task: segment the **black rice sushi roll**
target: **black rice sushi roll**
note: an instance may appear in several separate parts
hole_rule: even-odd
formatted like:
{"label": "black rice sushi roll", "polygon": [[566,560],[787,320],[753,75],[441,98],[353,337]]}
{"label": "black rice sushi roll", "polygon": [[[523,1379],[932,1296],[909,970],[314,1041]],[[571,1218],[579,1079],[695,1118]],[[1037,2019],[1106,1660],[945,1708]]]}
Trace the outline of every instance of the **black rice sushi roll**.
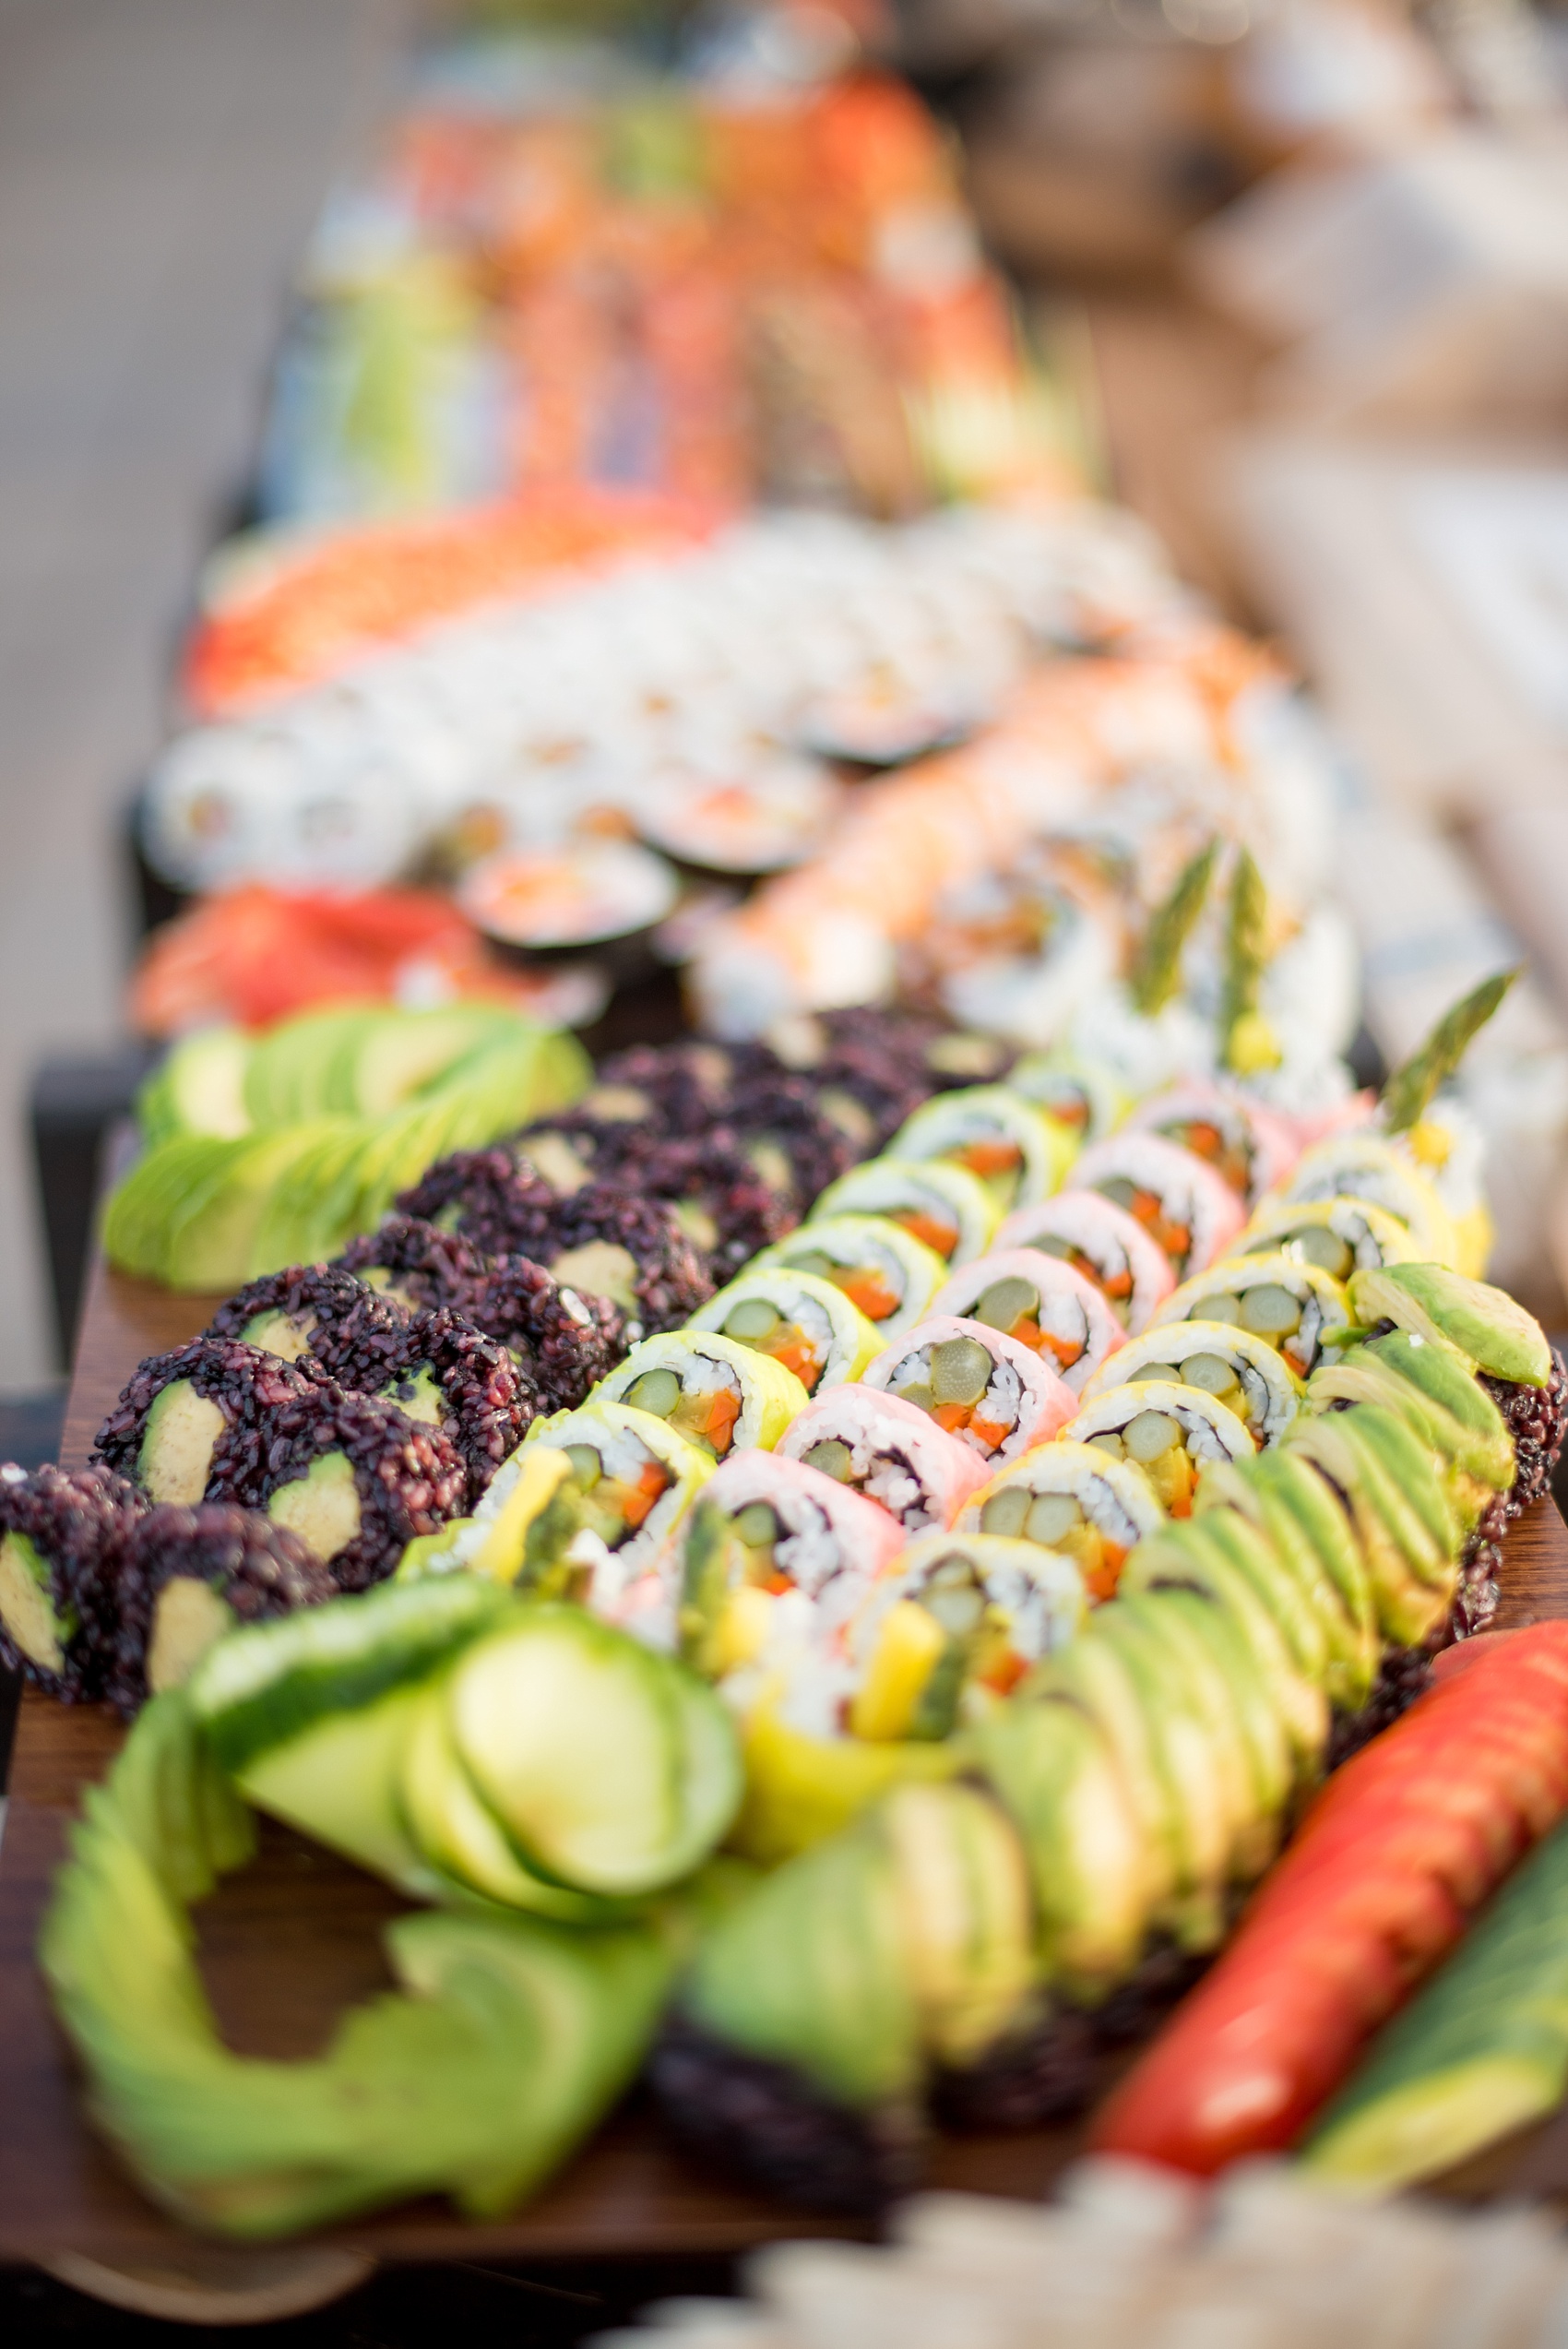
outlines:
{"label": "black rice sushi roll", "polygon": [[464,1508],[469,1476],[459,1451],[440,1429],[419,1424],[384,1398],[346,1392],[326,1384],[300,1394],[269,1415],[264,1453],[237,1497],[291,1532],[328,1568],[339,1592],[361,1591],[390,1576],[409,1541],[434,1532]]}
{"label": "black rice sushi roll", "polygon": [[100,1467],[70,1473],[48,1464],[30,1473],[8,1462],[0,1468],[0,1660],[67,1703],[89,1700],[101,1696],[110,1660],[120,1543],[142,1505],[125,1480]]}
{"label": "black rice sushi roll", "polygon": [[208,1337],[235,1339],[291,1363],[308,1357],[341,1385],[362,1386],[353,1368],[360,1355],[380,1344],[392,1347],[406,1328],[410,1311],[339,1266],[325,1263],[288,1269],[251,1282],[225,1303],[208,1327]]}
{"label": "black rice sushi roll", "polygon": [[519,1444],[542,1405],[540,1389],[505,1344],[459,1314],[447,1310],[415,1318],[401,1333],[398,1351],[379,1363],[374,1389],[367,1376],[361,1385],[394,1402],[410,1419],[440,1430],[460,1456],[468,1475],[467,1508],[476,1505],[501,1464]]}
{"label": "black rice sushi roll", "polygon": [[403,1213],[442,1222],[490,1256],[520,1254],[543,1266],[561,1286],[608,1298],[629,1316],[628,1336],[677,1328],[713,1293],[714,1284],[671,1207],[613,1186],[588,1183],[563,1197],[530,1170],[517,1166],[505,1148],[455,1154],[434,1167],[396,1203]]}
{"label": "black rice sushi roll", "polygon": [[209,1503],[194,1508],[162,1506],[149,1509],[130,1523],[120,1544],[114,1594],[116,1617],[106,1691],[120,1711],[129,1717],[149,1697],[184,1682],[210,1645],[233,1627],[279,1616],[335,1597],[338,1588],[329,1571],[296,1535],[255,1511]]}
{"label": "black rice sushi roll", "polygon": [[490,1275],[490,1264],[481,1252],[456,1234],[423,1220],[395,1213],[386,1217],[376,1230],[353,1241],[336,1261],[338,1266],[410,1313],[431,1312],[447,1308],[474,1317]]}
{"label": "black rice sushi roll", "polygon": [[575,1409],[628,1352],[627,1316],[608,1297],[558,1283],[544,1268],[525,1256],[510,1255],[493,1259],[470,1317],[476,1325],[509,1349],[538,1392],[541,1410]]}
{"label": "black rice sushi roll", "polygon": [[240,1501],[255,1487],[266,1458],[273,1416],[280,1408],[329,1389],[326,1372],[309,1356],[293,1363],[234,1338],[205,1336],[141,1363],[98,1434],[94,1461],[130,1480],[148,1502],[191,1507],[204,1501]]}

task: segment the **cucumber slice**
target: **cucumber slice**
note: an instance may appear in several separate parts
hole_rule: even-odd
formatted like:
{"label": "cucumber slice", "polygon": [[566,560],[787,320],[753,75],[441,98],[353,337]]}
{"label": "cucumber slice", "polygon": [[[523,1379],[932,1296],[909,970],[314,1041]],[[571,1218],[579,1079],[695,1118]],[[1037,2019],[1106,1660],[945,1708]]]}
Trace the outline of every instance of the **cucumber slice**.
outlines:
{"label": "cucumber slice", "polygon": [[450,1684],[449,1715],[457,1749],[480,1792],[529,1865],[552,1881],[588,1892],[630,1897],[668,1886],[688,1871],[721,1834],[738,1805],[742,1783],[733,1731],[719,1700],[683,1668],[643,1649],[631,1638],[569,1606],[540,1601],[461,1661]]}
{"label": "cucumber slice", "polygon": [[515,1604],[502,1587],[485,1578],[460,1574],[390,1585],[241,1630],[221,1641],[202,1662],[189,1684],[190,1700],[218,1760],[233,1773],[268,1748],[288,1743],[326,1718],[370,1704],[390,1689],[424,1678],[457,1651],[504,1617]]}
{"label": "cucumber slice", "polygon": [[413,1701],[398,1771],[398,1791],[403,1815],[415,1843],[433,1867],[503,1905],[578,1922],[603,1914],[602,1903],[544,1882],[522,1865],[493,1815],[486,1809],[453,1746],[446,1721],[446,1687],[444,1684],[422,1689]]}

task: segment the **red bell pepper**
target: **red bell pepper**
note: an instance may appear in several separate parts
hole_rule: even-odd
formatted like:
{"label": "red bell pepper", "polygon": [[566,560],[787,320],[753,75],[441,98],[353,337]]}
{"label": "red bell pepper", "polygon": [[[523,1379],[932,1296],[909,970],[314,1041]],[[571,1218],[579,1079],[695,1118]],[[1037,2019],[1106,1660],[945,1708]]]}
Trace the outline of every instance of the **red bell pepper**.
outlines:
{"label": "red bell pepper", "polygon": [[1441,1680],[1400,1720],[1345,1765],[1321,1794],[1245,1914],[1231,1946],[1102,2108],[1093,2134],[1096,2147],[1207,2176],[1237,2158],[1289,2147],[1350,2069],[1369,2036],[1440,1961],[1523,1851],[1568,1812],[1568,1621],[1551,1621],[1521,1632]]}

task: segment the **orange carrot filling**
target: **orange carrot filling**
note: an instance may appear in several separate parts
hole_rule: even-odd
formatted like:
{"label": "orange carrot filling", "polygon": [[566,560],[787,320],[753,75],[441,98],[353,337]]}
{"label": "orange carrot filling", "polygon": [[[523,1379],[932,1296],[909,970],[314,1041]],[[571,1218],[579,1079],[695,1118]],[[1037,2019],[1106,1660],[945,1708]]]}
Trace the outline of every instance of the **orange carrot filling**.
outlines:
{"label": "orange carrot filling", "polygon": [[669,1476],[660,1463],[649,1460],[638,1472],[636,1485],[629,1485],[616,1479],[613,1489],[615,1501],[629,1531],[634,1532],[641,1527],[670,1484]]}
{"label": "orange carrot filling", "polygon": [[868,1319],[878,1321],[890,1318],[897,1309],[900,1300],[892,1291],[879,1269],[873,1267],[841,1267],[832,1276],[835,1283]]}
{"label": "orange carrot filling", "polygon": [[809,1393],[814,1390],[826,1365],[814,1344],[796,1325],[782,1324],[758,1349],[778,1362],[799,1378]]}
{"label": "orange carrot filling", "polygon": [[956,1225],[943,1221],[934,1215],[917,1209],[909,1209],[889,1219],[947,1260],[956,1246],[959,1235]]}
{"label": "orange carrot filling", "polygon": [[1015,1171],[1021,1163],[1022,1153],[1018,1144],[1004,1139],[980,1138],[964,1145],[951,1154],[955,1162],[983,1178]]}

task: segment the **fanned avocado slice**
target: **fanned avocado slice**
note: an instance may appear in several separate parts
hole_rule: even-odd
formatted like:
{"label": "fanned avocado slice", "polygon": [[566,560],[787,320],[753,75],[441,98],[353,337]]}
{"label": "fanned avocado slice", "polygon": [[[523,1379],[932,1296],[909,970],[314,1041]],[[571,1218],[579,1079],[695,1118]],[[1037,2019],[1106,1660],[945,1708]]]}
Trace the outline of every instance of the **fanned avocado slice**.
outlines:
{"label": "fanned avocado slice", "polygon": [[1397,1647],[1420,1647],[1443,1619],[1452,1602],[1454,1577],[1451,1572],[1446,1586],[1434,1586],[1415,1572],[1397,1531],[1403,1515],[1397,1493],[1348,1432],[1356,1412],[1316,1417],[1301,1416],[1287,1433],[1286,1449],[1315,1470],[1346,1512],[1367,1569],[1375,1599],[1379,1628],[1385,1640]]}
{"label": "fanned avocado slice", "polygon": [[1360,1324],[1370,1329],[1385,1319],[1431,1341],[1445,1341],[1455,1346],[1476,1368],[1506,1382],[1541,1386],[1549,1384],[1552,1369],[1550,1349],[1538,1324],[1510,1294],[1432,1263],[1385,1266],[1356,1272],[1348,1284],[1351,1307]]}
{"label": "fanned avocado slice", "polygon": [[1230,1510],[1257,1531],[1294,1577],[1323,1629],[1327,1646],[1322,1686],[1336,1709],[1355,1710],[1364,1703],[1377,1673],[1380,1648],[1369,1580],[1346,1519],[1318,1478],[1277,1449],[1239,1465],[1213,1462],[1203,1472],[1194,1506],[1198,1519]]}

